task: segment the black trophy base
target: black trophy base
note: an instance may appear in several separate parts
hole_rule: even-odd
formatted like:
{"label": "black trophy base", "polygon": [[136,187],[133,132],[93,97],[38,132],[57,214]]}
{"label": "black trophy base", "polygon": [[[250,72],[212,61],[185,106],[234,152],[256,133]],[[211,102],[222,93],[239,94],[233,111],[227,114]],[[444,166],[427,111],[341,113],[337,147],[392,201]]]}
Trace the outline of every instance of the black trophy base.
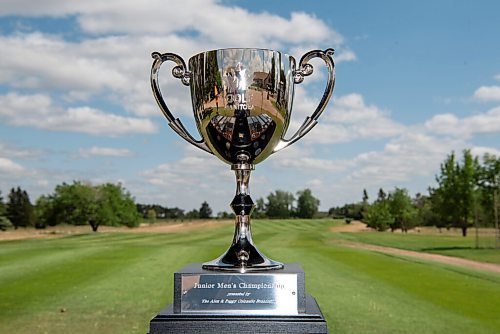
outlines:
{"label": "black trophy base", "polygon": [[323,316],[315,299],[311,295],[306,295],[306,305],[305,312],[297,315],[289,315],[285,316],[273,315],[222,315],[201,313],[193,314],[174,314],[172,304],[162,311],[154,318],[150,322],[150,334],[178,333],[187,334],[209,334],[216,333],[220,334],[229,333],[255,334],[272,333],[305,334],[328,334],[326,321]]}

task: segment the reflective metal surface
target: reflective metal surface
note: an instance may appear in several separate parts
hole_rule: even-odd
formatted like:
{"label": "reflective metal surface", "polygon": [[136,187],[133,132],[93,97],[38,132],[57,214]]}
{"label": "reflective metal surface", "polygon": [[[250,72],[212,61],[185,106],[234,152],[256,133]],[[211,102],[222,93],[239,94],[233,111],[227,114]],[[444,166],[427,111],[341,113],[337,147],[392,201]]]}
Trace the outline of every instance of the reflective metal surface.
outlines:
{"label": "reflective metal surface", "polygon": [[[218,259],[205,264],[205,268],[217,270],[255,271],[281,268],[282,264],[268,259],[260,253],[253,244],[250,227],[250,214],[254,206],[248,191],[248,181],[251,169],[274,153],[292,144],[304,136],[317,124],[317,120],[326,106],[331,96],[335,81],[334,73],[333,49],[311,51],[306,53],[297,64],[295,58],[280,52],[266,49],[220,49],[197,54],[189,59],[189,69],[182,58],[172,53],[153,53],[154,62],[151,71],[151,85],[157,102],[173,130],[190,143],[216,156],[224,162],[231,164],[237,178],[237,193],[231,204],[236,216],[236,225],[233,243],[227,252]],[[316,57],[322,59],[326,64],[328,71],[328,78],[323,96],[318,106],[311,115],[307,117],[297,132],[287,139],[285,136],[291,116],[295,84],[299,84],[308,76],[313,73],[313,68],[309,61]],[[176,64],[172,71],[174,77],[180,79],[183,84],[190,87],[194,117],[201,139],[197,140],[188,132],[179,119],[173,116],[163,99],[158,80],[159,69],[164,61],[171,61]]]}
{"label": "reflective metal surface", "polygon": [[298,314],[298,286],[297,275],[291,274],[240,274],[210,275],[205,274],[201,275],[183,275],[181,283],[182,288],[181,301],[181,313],[198,313],[267,315],[272,314],[291,315]]}
{"label": "reflective metal surface", "polygon": [[226,252],[218,258],[212,261],[203,264],[203,269],[219,270],[226,271],[242,271],[240,272],[279,269],[283,268],[283,264],[270,259],[261,253],[254,244],[252,237],[250,222],[250,214],[254,207],[254,204],[250,196],[249,187],[250,174],[253,169],[253,165],[242,163],[232,165],[232,168],[235,172],[237,185],[236,194],[230,205],[236,215],[235,230],[232,244]]}
{"label": "reflective metal surface", "polygon": [[201,53],[189,59],[189,66],[191,73],[191,94],[194,112],[199,131],[214,154],[224,161],[231,164],[240,162],[238,155],[247,155],[247,162],[256,164],[268,157],[279,142],[288,125],[293,95],[293,69],[296,63],[293,58],[275,51],[254,49],[225,49]]}

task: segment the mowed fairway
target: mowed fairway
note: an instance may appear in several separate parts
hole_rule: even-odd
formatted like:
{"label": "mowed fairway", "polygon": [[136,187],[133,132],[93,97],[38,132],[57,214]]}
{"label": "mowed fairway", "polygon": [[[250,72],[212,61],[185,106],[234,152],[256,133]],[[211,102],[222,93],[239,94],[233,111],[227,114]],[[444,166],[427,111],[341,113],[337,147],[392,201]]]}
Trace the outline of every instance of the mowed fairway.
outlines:
{"label": "mowed fairway", "polygon": [[[50,239],[37,239],[0,242],[0,333],[146,333],[150,319],[168,303],[172,302],[173,272],[190,263],[210,260],[223,253],[232,237],[232,226],[224,225],[215,228],[165,234],[139,233],[97,233]],[[285,262],[300,262],[306,273],[307,290],[318,300],[332,333],[500,333],[500,276],[494,274],[343,247],[335,243],[335,233],[329,232],[333,222],[325,220],[313,221],[256,221],[253,225],[255,241],[261,250],[271,258]]]}

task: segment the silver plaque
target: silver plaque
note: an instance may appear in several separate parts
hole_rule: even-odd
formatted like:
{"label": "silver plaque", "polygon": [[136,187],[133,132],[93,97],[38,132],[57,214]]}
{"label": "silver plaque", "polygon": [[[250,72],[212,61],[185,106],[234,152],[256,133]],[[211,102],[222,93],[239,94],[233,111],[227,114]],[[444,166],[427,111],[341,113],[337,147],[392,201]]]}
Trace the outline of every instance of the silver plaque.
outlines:
{"label": "silver plaque", "polygon": [[297,274],[281,274],[277,275],[267,274],[245,274],[229,273],[222,275],[213,274],[193,275],[183,275],[181,283],[181,313],[188,313],[242,314],[258,315],[298,315],[298,291]]}

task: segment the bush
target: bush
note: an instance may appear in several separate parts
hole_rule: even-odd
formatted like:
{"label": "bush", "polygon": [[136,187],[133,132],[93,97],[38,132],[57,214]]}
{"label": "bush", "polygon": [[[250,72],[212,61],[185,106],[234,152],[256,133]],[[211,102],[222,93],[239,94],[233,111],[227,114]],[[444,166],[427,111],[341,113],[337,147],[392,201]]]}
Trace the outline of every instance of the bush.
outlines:
{"label": "bush", "polygon": [[1,231],[5,231],[9,228],[12,228],[13,226],[9,219],[3,216],[0,216],[0,229]]}
{"label": "bush", "polygon": [[379,231],[384,231],[388,229],[390,225],[394,222],[394,218],[391,214],[387,205],[383,202],[379,202],[374,204],[369,208],[365,219],[367,226],[375,229]]}

